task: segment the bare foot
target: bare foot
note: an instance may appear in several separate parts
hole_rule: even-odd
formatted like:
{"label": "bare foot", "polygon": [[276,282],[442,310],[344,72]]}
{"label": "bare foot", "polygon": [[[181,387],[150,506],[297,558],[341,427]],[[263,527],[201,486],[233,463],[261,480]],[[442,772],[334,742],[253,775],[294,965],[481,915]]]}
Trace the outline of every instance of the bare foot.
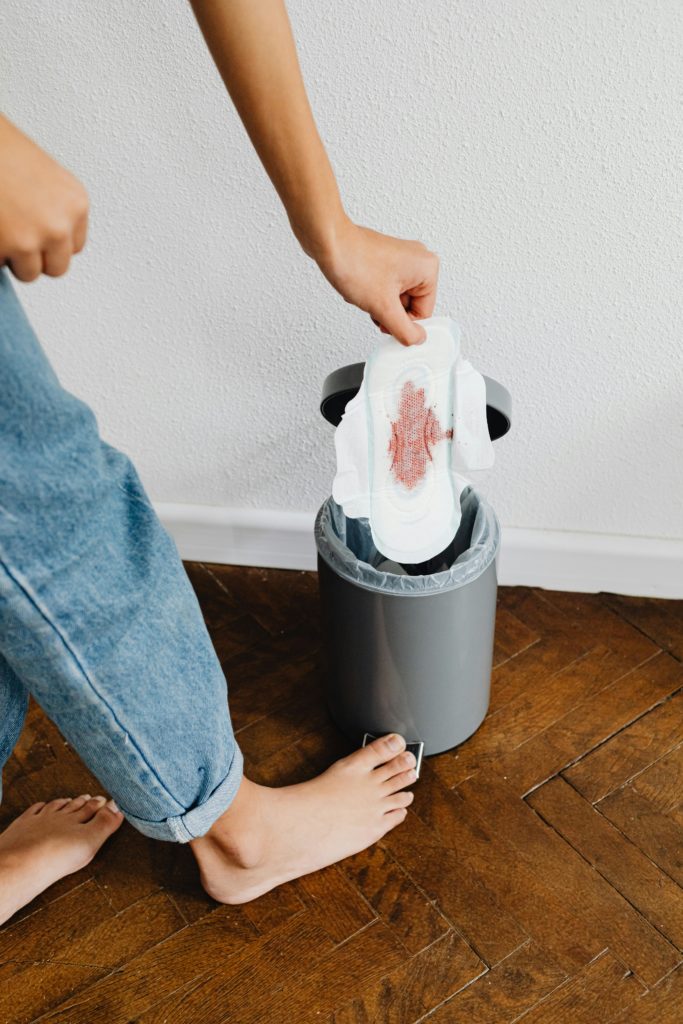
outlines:
{"label": "bare foot", "polygon": [[90,798],[87,794],[71,799],[61,799],[32,805],[9,825],[0,835],[0,923],[4,922],[18,910],[59,879],[82,868],[89,863],[102,844],[122,823],[123,817],[113,801],[107,802],[105,797]]}
{"label": "bare foot", "polygon": [[191,842],[199,866],[202,885],[215,900],[230,904],[245,903],[287,881],[322,868],[367,848],[405,819],[413,794],[402,791],[415,781],[415,758],[405,751],[404,739],[393,734],[374,741],[366,747],[337,762],[321,775],[307,783],[272,789],[244,780],[232,804],[205,836]]}

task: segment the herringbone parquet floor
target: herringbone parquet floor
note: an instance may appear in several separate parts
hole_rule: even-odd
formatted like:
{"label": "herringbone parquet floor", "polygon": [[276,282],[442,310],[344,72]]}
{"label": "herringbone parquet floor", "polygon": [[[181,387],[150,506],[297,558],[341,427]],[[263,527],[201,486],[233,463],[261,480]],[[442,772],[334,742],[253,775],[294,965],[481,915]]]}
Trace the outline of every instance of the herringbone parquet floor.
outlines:
{"label": "herringbone parquet floor", "polygon": [[[189,849],[146,840],[125,824],[90,867],[55,886],[0,932],[0,1021],[9,1022],[180,1024],[297,1024],[310,1021],[339,1024],[512,1024],[674,1024],[683,1021],[683,721],[683,603],[503,588],[499,603],[491,711],[480,731],[460,748],[427,761],[407,822],[373,849],[240,908],[219,907],[199,889]],[[273,784],[305,779],[347,749],[327,717],[321,697],[316,582],[313,574],[190,565],[189,570],[229,680],[232,714],[252,777]],[[4,822],[31,802],[99,788],[41,711],[35,708],[5,773]]]}

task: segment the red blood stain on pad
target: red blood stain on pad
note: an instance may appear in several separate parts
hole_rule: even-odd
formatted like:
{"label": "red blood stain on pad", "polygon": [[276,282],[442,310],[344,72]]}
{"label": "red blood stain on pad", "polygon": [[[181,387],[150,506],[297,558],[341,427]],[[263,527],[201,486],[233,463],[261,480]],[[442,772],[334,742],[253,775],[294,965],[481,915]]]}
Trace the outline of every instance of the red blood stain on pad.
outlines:
{"label": "red blood stain on pad", "polygon": [[391,460],[391,470],[396,480],[407,488],[412,489],[424,479],[428,463],[432,461],[432,450],[441,440],[453,438],[453,430],[443,430],[433,408],[426,405],[424,388],[416,388],[413,382],[409,381],[403,385],[399,401],[398,418],[391,422],[391,438],[388,449]]}

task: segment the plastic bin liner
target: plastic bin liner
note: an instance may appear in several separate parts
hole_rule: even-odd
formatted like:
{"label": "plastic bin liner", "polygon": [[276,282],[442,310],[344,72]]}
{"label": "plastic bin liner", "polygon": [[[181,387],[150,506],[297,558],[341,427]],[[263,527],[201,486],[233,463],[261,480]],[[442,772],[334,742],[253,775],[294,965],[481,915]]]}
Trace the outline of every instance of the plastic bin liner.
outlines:
{"label": "plastic bin liner", "polygon": [[455,538],[443,553],[421,566],[400,566],[388,561],[374,546],[368,519],[347,519],[342,509],[331,497],[324,502],[316,518],[315,536],[318,553],[335,573],[351,582],[367,589],[400,595],[427,595],[464,586],[482,574],[496,557],[500,540],[500,528],[492,506],[469,485],[461,494],[461,523]]}

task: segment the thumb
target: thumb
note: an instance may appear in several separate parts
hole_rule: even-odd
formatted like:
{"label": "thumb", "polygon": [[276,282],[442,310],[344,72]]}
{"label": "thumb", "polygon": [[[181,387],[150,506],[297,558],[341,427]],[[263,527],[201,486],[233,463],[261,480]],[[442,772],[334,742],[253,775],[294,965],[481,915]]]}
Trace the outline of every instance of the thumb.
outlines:
{"label": "thumb", "polygon": [[398,341],[404,345],[409,346],[423,342],[426,338],[426,333],[423,327],[410,318],[403,307],[398,297],[395,303],[385,309],[379,319],[382,327]]}

